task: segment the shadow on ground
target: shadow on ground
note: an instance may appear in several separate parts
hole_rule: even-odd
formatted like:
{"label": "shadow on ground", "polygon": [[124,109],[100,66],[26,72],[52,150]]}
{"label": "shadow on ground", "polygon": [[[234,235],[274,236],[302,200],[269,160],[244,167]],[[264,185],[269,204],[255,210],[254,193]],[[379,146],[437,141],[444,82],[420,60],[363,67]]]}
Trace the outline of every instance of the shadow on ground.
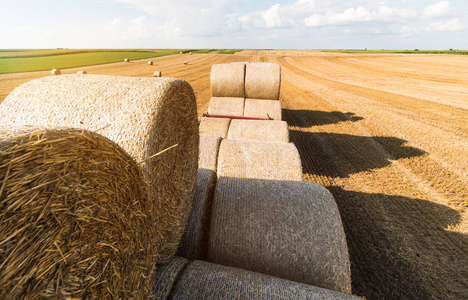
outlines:
{"label": "shadow on ground", "polygon": [[298,110],[282,109],[283,118],[287,121],[289,126],[308,128],[308,127],[324,125],[335,124],[340,122],[344,122],[348,121],[355,122],[363,119],[364,118],[355,115],[354,113],[350,112],[345,113],[337,111],[330,112],[311,110]]}

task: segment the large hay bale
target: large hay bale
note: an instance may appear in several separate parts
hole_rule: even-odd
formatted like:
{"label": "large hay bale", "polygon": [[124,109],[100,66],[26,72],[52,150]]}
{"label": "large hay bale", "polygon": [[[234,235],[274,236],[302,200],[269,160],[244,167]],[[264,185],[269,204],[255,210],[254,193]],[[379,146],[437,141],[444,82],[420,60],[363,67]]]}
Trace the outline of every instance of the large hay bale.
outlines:
{"label": "large hay bale", "polygon": [[44,129],[31,127],[11,128],[7,126],[0,129],[0,224],[1,231],[0,262],[0,299],[78,298],[114,299],[119,298],[144,298],[151,294],[155,273],[154,264],[160,260],[158,226],[164,226],[157,217],[160,212],[158,207],[148,200],[142,172],[137,163],[118,145],[97,133],[73,129]]}
{"label": "large hay bale", "polygon": [[211,70],[211,91],[213,97],[244,97],[245,71],[245,64],[213,64]]}
{"label": "large hay bale", "polygon": [[282,110],[280,101],[276,100],[267,100],[249,99],[245,99],[244,116],[246,117],[265,118],[269,118],[275,120],[282,120]]}
{"label": "large hay bale", "polygon": [[61,75],[61,71],[58,69],[52,69],[51,72],[52,75]]}
{"label": "large hay bale", "polygon": [[183,80],[164,78],[144,78],[97,75],[67,75],[45,77],[28,82],[15,89],[0,105],[0,126],[11,125],[64,126],[95,131],[115,142],[131,155],[142,167],[145,180],[148,184],[149,201],[161,212],[158,216],[158,224],[166,224],[156,227],[160,236],[162,261],[175,253],[189,215],[198,161],[198,125],[195,95],[190,85]]}
{"label": "large hay bale", "polygon": [[253,178],[260,179],[281,180],[302,181],[302,170],[300,157],[297,148],[291,143],[232,140],[222,140],[219,152],[218,159],[217,173],[219,177]]}
{"label": "large hay bale", "polygon": [[246,64],[245,79],[245,98],[279,100],[281,78],[281,68],[279,64],[273,63],[250,63]]}
{"label": "large hay bale", "polygon": [[208,110],[208,114],[218,115],[241,116],[243,116],[244,110],[244,98],[222,97],[211,97]]}
{"label": "large hay bale", "polygon": [[216,181],[216,174],[214,171],[206,169],[198,169],[196,186],[193,201],[193,208],[184,234],[181,241],[177,255],[190,259],[206,259],[209,227],[211,208]]}
{"label": "large hay bale", "polygon": [[232,119],[226,118],[219,118],[205,117],[200,118],[200,125],[199,129],[200,137],[204,136],[205,137],[217,137],[226,138],[231,120]]}
{"label": "large hay bale", "polygon": [[252,140],[270,142],[280,142],[289,143],[289,135],[288,124],[284,121],[274,121],[252,120],[243,120],[235,119],[231,121],[227,137],[229,139],[233,139]]}
{"label": "large hay bale", "polygon": [[155,278],[154,295],[151,299],[158,300],[163,300],[170,299],[171,292],[174,285],[177,281],[182,271],[187,265],[190,262],[186,259],[181,257],[173,256],[167,263],[157,266],[158,271]]}
{"label": "large hay bale", "polygon": [[208,253],[208,260],[215,263],[246,269],[286,279],[342,292],[351,293],[350,264],[345,235],[336,202],[328,190],[317,184],[293,181],[276,181],[220,177],[217,183],[213,204]]}
{"label": "large hay bale", "polygon": [[213,138],[207,137],[200,137],[199,152],[199,156],[198,167],[211,170],[216,171],[219,147],[220,143],[222,139],[218,137]]}
{"label": "large hay bale", "polygon": [[359,298],[354,296],[313,286],[281,279],[271,276],[234,268],[201,261],[195,261],[188,264],[181,272],[177,281],[172,288],[172,299],[244,299],[261,300],[266,299],[275,300],[298,299],[309,299],[350,300]]}

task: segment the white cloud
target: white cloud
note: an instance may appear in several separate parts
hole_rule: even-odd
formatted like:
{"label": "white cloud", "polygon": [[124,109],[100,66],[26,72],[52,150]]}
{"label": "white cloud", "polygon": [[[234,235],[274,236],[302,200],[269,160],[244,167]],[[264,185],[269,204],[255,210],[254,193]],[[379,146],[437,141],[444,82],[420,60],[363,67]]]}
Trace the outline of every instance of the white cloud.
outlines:
{"label": "white cloud", "polygon": [[448,14],[449,14],[451,9],[449,1],[442,1],[435,4],[427,6],[423,11],[422,16],[428,18],[434,18],[446,16]]}
{"label": "white cloud", "polygon": [[442,22],[440,21],[434,22],[428,25],[423,29],[428,32],[449,32],[458,31],[464,29],[465,27],[461,21],[457,18],[452,19],[446,22]]}

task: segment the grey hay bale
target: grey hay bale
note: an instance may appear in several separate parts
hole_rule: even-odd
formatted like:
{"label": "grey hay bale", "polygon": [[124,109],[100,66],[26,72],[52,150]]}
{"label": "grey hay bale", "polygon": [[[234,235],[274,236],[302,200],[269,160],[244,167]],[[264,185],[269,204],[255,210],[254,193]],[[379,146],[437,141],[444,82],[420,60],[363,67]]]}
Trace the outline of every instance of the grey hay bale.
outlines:
{"label": "grey hay bale", "polygon": [[199,129],[200,137],[217,137],[226,138],[231,120],[232,119],[226,118],[203,117],[200,120],[200,125]]}
{"label": "grey hay bale", "polygon": [[244,299],[261,300],[265,299],[278,300],[302,299],[311,300],[323,299],[338,300],[344,300],[359,299],[358,297],[305,284],[290,281],[274,277],[245,270],[224,266],[201,261],[193,261],[186,266],[179,276],[177,283],[173,286],[171,299],[185,299],[189,300],[202,299]]}
{"label": "grey hay bale", "polygon": [[149,64],[147,65],[153,65],[153,62],[151,61],[146,62]]}
{"label": "grey hay bale", "polygon": [[297,148],[291,143],[269,142],[238,140],[228,140],[222,140],[219,152],[218,159],[217,173],[219,177],[251,178],[273,180],[279,180],[302,181],[302,169],[300,157]]}
{"label": "grey hay bale", "polygon": [[61,71],[58,69],[52,69],[51,72],[52,75],[61,75]]}
{"label": "grey hay bale", "polygon": [[163,261],[175,253],[190,212],[198,161],[199,133],[195,95],[190,85],[183,80],[164,78],[145,78],[96,75],[68,75],[45,77],[28,82],[15,89],[0,105],[0,126],[12,125],[63,126],[95,131],[115,142],[134,158],[142,168],[145,181],[148,185],[148,199],[156,212],[159,249],[159,260]]}
{"label": "grey hay bale", "polygon": [[206,259],[208,236],[211,208],[217,176],[215,172],[211,170],[199,168],[197,174],[197,178],[195,192],[193,198],[193,206],[186,229],[182,238],[177,255],[190,259]]}
{"label": "grey hay bale", "polygon": [[168,262],[157,266],[157,273],[155,277],[155,284],[153,292],[154,297],[151,299],[157,300],[161,299],[162,300],[169,299],[173,286],[176,282],[183,270],[189,262],[187,259],[180,257],[174,257],[170,258]]}
{"label": "grey hay bale", "polygon": [[0,299],[64,297],[68,295],[84,299],[90,297],[102,299],[127,298],[143,298],[151,294],[155,271],[154,267],[159,257],[156,226],[157,222],[155,207],[149,202],[141,168],[122,148],[108,139],[94,132],[68,128],[52,129],[3,126],[0,130],[0,224],[1,231],[0,272]]}
{"label": "grey hay bale", "polygon": [[279,100],[281,78],[281,68],[279,64],[273,63],[252,63],[246,64],[245,79],[245,98]]}
{"label": "grey hay bale", "polygon": [[124,62],[130,62],[130,59],[126,58],[125,57]]}
{"label": "grey hay bale", "polygon": [[200,137],[198,167],[211,170],[216,171],[219,146],[222,139],[218,137],[213,138],[205,137]]}
{"label": "grey hay bale", "polygon": [[245,117],[268,118],[275,120],[282,120],[282,110],[280,101],[276,100],[267,100],[249,99],[245,99],[244,115]]}
{"label": "grey hay bale", "polygon": [[243,116],[244,112],[244,98],[226,97],[211,97],[208,109],[208,114],[219,115],[242,116]]}
{"label": "grey hay bale", "polygon": [[221,177],[217,183],[213,204],[208,253],[208,260],[212,262],[245,269],[341,292],[351,293],[351,283],[350,264],[345,235],[337,205],[331,194],[321,185],[306,182],[261,180]]}
{"label": "grey hay bale", "polygon": [[241,63],[236,64],[216,64],[212,65],[210,78],[211,82],[211,91],[213,97],[244,97],[245,71],[245,64]]}
{"label": "grey hay bale", "polygon": [[280,142],[289,143],[289,135],[288,124],[284,121],[243,120],[233,119],[230,124],[228,133],[227,138],[229,139],[252,140],[268,142]]}
{"label": "grey hay bale", "polygon": [[78,71],[77,74],[84,75],[82,74],[87,74],[87,72],[85,71]]}
{"label": "grey hay bale", "polygon": [[161,77],[162,75],[161,71],[155,71],[153,75],[155,77]]}

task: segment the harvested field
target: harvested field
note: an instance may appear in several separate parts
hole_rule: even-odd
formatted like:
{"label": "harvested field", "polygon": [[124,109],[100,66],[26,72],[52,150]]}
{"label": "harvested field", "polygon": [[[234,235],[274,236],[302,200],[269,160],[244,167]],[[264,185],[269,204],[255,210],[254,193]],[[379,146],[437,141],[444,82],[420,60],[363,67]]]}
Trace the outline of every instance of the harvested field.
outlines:
{"label": "harvested field", "polygon": [[[351,261],[353,293],[372,299],[468,299],[468,56],[450,55],[386,54],[352,54],[281,50],[272,55],[265,51],[248,50],[229,55],[209,54],[192,54],[189,65],[184,65],[185,56],[177,55],[85,67],[88,74],[102,74],[153,77],[154,67],[147,64],[147,60],[151,59],[165,77],[175,77],[187,80],[193,87],[197,96],[199,115],[207,111],[210,98],[210,73],[212,64],[240,61],[258,62],[263,61],[280,63],[282,67],[282,74],[280,99],[283,109],[283,118],[290,126],[290,139],[298,148],[302,162],[304,180],[319,183],[327,187],[336,199],[344,225]],[[0,102],[17,86],[36,77],[51,76],[50,71],[0,74]],[[84,68],[61,69],[62,74],[72,74]]]}

